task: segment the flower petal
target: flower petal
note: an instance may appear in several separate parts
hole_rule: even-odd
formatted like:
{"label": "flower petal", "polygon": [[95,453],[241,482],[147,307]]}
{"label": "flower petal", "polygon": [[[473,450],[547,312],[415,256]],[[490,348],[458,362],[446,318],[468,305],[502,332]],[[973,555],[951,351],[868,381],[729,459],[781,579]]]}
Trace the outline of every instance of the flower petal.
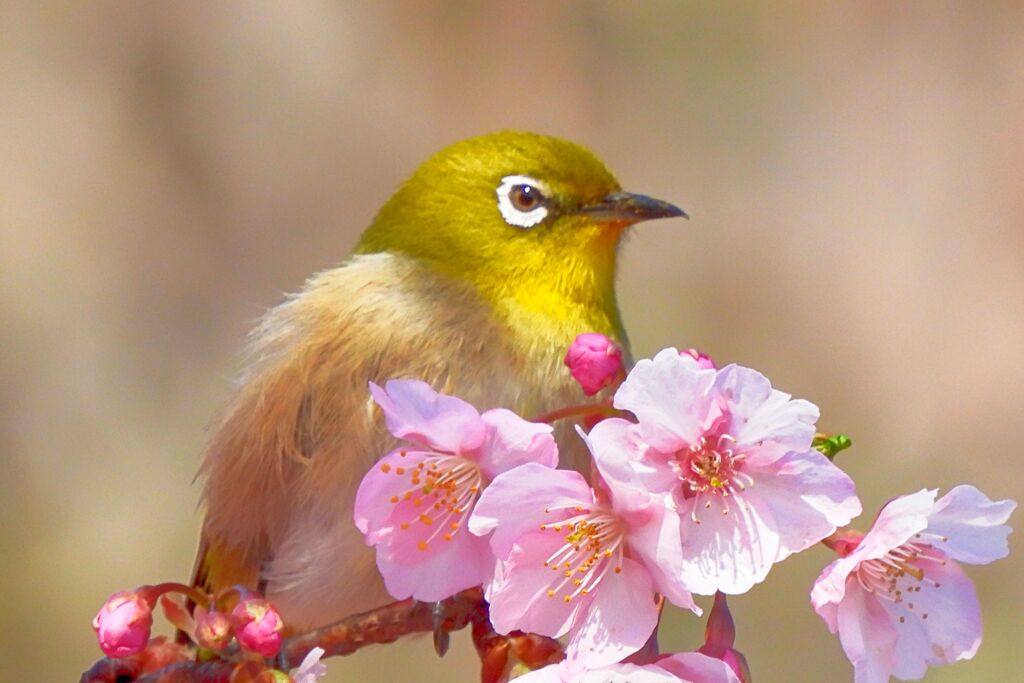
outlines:
{"label": "flower petal", "polygon": [[388,429],[395,437],[409,440],[451,453],[463,453],[478,447],[485,437],[486,426],[473,406],[459,398],[438,393],[426,383],[418,380],[388,380],[384,389],[371,382],[369,386],[373,398],[384,412]]}
{"label": "flower petal", "polygon": [[501,563],[501,569],[495,575],[496,579],[488,589],[488,598],[490,602],[490,619],[496,631],[504,634],[516,629],[559,638],[566,633],[578,611],[589,603],[587,598],[565,602],[560,593],[550,597],[547,592],[557,586],[560,574],[544,564],[545,560],[565,543],[562,536],[537,530],[523,535],[512,551],[508,561]]}
{"label": "flower petal", "polygon": [[[680,518],[675,512],[659,505],[651,505],[642,524],[631,523],[627,536],[629,545],[649,572],[656,587],[670,602],[681,608],[690,610],[699,616],[703,611],[697,606],[683,578],[682,549],[680,535]],[[627,519],[637,517],[630,514]]]}
{"label": "flower petal", "polygon": [[656,627],[659,615],[654,599],[654,591],[650,576],[642,565],[628,558],[623,558],[621,573],[608,572],[590,596],[579,596],[576,600],[590,598],[589,605],[578,613],[570,629],[570,639],[565,651],[571,667],[575,664],[595,668],[618,662],[643,647]]}
{"label": "flower petal", "polygon": [[554,470],[539,463],[528,463],[498,475],[484,490],[477,502],[469,522],[469,530],[476,535],[484,535],[492,531],[490,546],[495,555],[501,559],[506,559],[513,550],[513,544],[526,533],[538,529],[541,523],[556,521],[564,517],[553,517],[544,511],[553,505],[564,505],[569,501],[576,501],[583,506],[593,504],[593,495],[585,479],[576,471]]}
{"label": "flower petal", "polygon": [[621,490],[627,487],[654,493],[667,493],[678,486],[678,477],[664,454],[654,450],[644,442],[638,425],[619,418],[610,418],[601,421],[591,429],[589,434],[580,433],[592,454],[594,461],[604,480],[611,488]]}
{"label": "flower petal", "polygon": [[729,417],[729,426],[725,429],[736,438],[737,445],[742,446],[758,445],[758,455],[778,457],[789,451],[809,451],[815,432],[815,424],[819,416],[818,406],[804,400],[792,400],[790,395],[773,389],[768,379],[760,373],[752,369],[736,365],[728,365],[718,372],[712,393],[723,397],[727,406],[726,410]]}
{"label": "flower petal", "polygon": [[917,592],[907,594],[900,602],[882,602],[883,606],[889,614],[892,626],[896,630],[898,641],[895,645],[895,663],[892,675],[905,680],[924,677],[928,665],[947,664],[974,657],[982,638],[980,608],[973,583],[953,560],[944,564],[926,563],[926,577],[940,586],[923,581],[919,583]]}
{"label": "flower petal", "polygon": [[975,487],[963,484],[954,488],[936,502],[933,511],[928,517],[927,533],[947,537],[945,541],[928,538],[927,542],[942,550],[956,560],[973,564],[985,564],[1008,555],[1007,538],[1012,529],[1005,524],[1017,504],[1012,500],[993,501]]}
{"label": "flower petal", "polygon": [[366,541],[369,546],[378,542],[378,532],[382,529],[391,527],[397,523],[393,518],[396,506],[396,498],[401,498],[412,486],[410,478],[405,476],[405,470],[410,471],[431,455],[420,451],[401,450],[396,450],[381,458],[363,478],[356,493],[354,508],[354,520],[358,530],[367,536]]}
{"label": "flower petal", "polygon": [[[745,495],[729,497],[729,513],[723,513],[724,508],[714,503],[707,509],[700,504],[695,512],[699,523],[688,523],[683,519],[682,551],[683,555],[681,580],[693,593],[709,595],[719,591],[730,594],[743,593],[764,579],[779,553],[781,530],[777,529],[772,518],[763,516],[770,511],[745,502]],[[689,516],[694,510],[695,501],[704,499],[690,499],[680,513]]]}
{"label": "flower petal", "polygon": [[862,509],[852,479],[816,450],[802,453],[790,452],[762,471],[750,470],[756,484],[744,493],[744,498],[749,504],[756,506],[763,517],[772,520],[774,529],[779,535],[779,552],[774,562],[781,561],[791,554],[810,547],[835,531],[837,527],[847,525]]}
{"label": "flower petal", "polygon": [[683,681],[690,681],[696,683],[741,683],[734,671],[724,661],[704,655],[698,652],[684,652],[657,659],[656,665],[674,675]]}
{"label": "flower petal", "polygon": [[898,637],[888,614],[874,595],[864,590],[855,580],[851,580],[844,599],[838,604],[837,621],[841,644],[848,658],[854,666],[856,683],[887,683],[896,662],[896,648]]}
{"label": "flower petal", "polygon": [[487,434],[479,448],[479,464],[486,478],[492,479],[501,473],[523,464],[534,462],[553,469],[558,465],[558,450],[553,435],[553,429],[550,425],[526,421],[511,411],[503,409],[495,409],[484,412],[481,418],[487,426]]}
{"label": "flower petal", "polygon": [[[438,538],[431,541],[426,551],[421,551],[412,543],[392,543],[377,545],[377,564],[389,593],[399,601],[410,597],[425,602],[436,602],[483,583],[492,576],[495,561],[488,548],[486,539],[475,536],[461,529],[448,542]],[[419,527],[415,526],[410,529],[393,531],[395,535],[408,534]]]}
{"label": "flower petal", "polygon": [[668,453],[695,442],[700,436],[713,404],[708,392],[714,381],[715,370],[700,370],[692,358],[680,356],[675,348],[667,348],[658,353],[653,359],[638,361],[614,396],[614,407],[632,412],[638,419],[644,440],[658,450]]}

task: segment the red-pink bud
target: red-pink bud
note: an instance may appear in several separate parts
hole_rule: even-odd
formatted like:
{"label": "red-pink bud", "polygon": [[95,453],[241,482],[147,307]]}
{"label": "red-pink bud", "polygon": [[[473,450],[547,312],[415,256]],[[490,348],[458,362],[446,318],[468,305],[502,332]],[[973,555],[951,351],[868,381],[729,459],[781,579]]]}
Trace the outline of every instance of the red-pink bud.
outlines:
{"label": "red-pink bud", "polygon": [[201,647],[218,652],[229,644],[233,635],[233,628],[231,620],[227,614],[220,612],[208,612],[198,618],[195,629],[196,642]]}
{"label": "red-pink bud", "polygon": [[231,615],[237,640],[243,648],[257,653],[265,657],[274,657],[281,647],[283,623],[278,613],[264,598],[249,598],[239,602],[233,610]]}
{"label": "red-pink bud", "polygon": [[733,648],[735,640],[735,625],[727,604],[726,596],[719,591],[715,596],[714,604],[708,616],[705,632],[705,643],[698,651],[705,655],[723,660],[732,669],[742,683],[750,683],[752,679],[746,659],[741,653]]}
{"label": "red-pink bud", "polygon": [[576,337],[565,356],[564,361],[575,380],[579,383],[586,395],[592,396],[611,383],[623,371],[622,354],[620,347],[606,336],[598,333],[585,333]]}
{"label": "red-pink bud", "polygon": [[111,595],[93,619],[92,624],[97,633],[100,647],[108,657],[126,657],[141,652],[149,641],[152,624],[152,605],[135,592],[124,591]]}
{"label": "red-pink bud", "polygon": [[692,358],[697,361],[698,366],[702,369],[716,369],[716,365],[710,357],[694,348],[691,348],[680,351],[680,355],[690,356]]}

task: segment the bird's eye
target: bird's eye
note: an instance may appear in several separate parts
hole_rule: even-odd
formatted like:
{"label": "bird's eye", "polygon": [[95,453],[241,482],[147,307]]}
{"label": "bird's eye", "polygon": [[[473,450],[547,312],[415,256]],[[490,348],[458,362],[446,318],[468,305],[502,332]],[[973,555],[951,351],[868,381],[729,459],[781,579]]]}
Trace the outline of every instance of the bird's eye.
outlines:
{"label": "bird's eye", "polygon": [[526,176],[515,175],[505,177],[497,188],[498,208],[507,223],[516,227],[525,228],[534,227],[548,216],[547,198],[544,187],[540,182]]}
{"label": "bird's eye", "polygon": [[528,212],[538,207],[544,201],[538,189],[531,185],[527,184],[521,184],[512,187],[509,193],[510,204],[516,209],[523,212]]}

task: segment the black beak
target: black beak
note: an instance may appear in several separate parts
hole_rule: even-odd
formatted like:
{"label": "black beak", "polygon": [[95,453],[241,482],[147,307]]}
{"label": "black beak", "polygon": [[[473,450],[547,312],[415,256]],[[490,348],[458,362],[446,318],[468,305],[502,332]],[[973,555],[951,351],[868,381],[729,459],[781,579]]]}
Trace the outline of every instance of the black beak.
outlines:
{"label": "black beak", "polygon": [[678,217],[689,218],[683,210],[670,203],[643,195],[625,192],[618,192],[609,195],[598,203],[582,207],[577,212],[601,221],[635,223],[654,219]]}

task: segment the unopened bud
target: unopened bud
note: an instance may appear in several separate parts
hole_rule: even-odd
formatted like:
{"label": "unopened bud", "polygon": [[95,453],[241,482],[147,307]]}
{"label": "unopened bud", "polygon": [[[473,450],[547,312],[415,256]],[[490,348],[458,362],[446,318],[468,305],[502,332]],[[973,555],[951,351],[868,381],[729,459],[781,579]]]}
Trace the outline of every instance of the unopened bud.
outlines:
{"label": "unopened bud", "polygon": [[613,382],[623,369],[621,348],[605,335],[597,333],[587,333],[577,336],[566,354],[564,361],[575,380],[579,383],[586,395],[592,396]]}
{"label": "unopened bud", "polygon": [[141,652],[149,641],[152,625],[152,605],[136,592],[123,591],[111,595],[91,622],[96,631],[101,649],[108,657],[126,657]]}
{"label": "unopened bud", "polygon": [[278,613],[264,598],[249,598],[239,602],[233,610],[231,615],[237,640],[242,647],[266,657],[274,657],[281,647],[283,623]]}
{"label": "unopened bud", "polygon": [[196,622],[195,633],[197,644],[201,647],[217,652],[223,650],[231,641],[233,634],[233,628],[231,620],[227,614],[220,612],[208,612],[200,617]]}

